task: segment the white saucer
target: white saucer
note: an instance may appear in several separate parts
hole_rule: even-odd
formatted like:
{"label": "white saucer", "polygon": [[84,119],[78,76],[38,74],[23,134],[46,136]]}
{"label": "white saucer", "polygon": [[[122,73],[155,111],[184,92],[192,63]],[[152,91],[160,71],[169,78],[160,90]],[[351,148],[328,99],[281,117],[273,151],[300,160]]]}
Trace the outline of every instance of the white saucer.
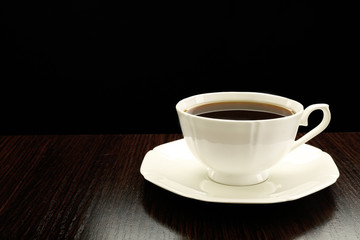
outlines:
{"label": "white saucer", "polygon": [[224,185],[211,181],[207,175],[207,167],[193,157],[186,145],[184,138],[158,146],[146,154],[143,160],[140,171],[144,178],[153,183],[167,190],[182,196],[199,200],[210,202],[235,203],[275,203],[295,200],[311,194],[327,187],[335,183],[339,175],[338,169],[330,155],[317,148],[306,144],[301,146],[289,154],[275,166],[270,171],[270,175],[269,179],[262,183],[250,186],[230,186]]}

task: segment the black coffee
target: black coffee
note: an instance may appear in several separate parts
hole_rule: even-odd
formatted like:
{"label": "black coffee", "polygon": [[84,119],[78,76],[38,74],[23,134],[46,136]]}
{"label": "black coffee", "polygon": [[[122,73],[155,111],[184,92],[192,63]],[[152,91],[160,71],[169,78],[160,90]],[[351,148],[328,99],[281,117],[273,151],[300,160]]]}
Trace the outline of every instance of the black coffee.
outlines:
{"label": "black coffee", "polygon": [[295,113],[293,110],[289,109],[279,106],[270,104],[254,102],[216,102],[197,106],[184,111],[199,116],[210,118],[230,120],[262,120],[278,118],[291,115]]}

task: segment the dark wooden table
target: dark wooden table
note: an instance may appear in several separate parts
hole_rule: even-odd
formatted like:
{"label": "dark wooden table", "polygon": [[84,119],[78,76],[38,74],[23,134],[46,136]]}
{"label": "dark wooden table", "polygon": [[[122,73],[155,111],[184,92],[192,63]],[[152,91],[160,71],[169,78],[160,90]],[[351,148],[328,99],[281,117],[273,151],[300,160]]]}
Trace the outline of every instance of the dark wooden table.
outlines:
{"label": "dark wooden table", "polygon": [[0,239],[172,239],[176,238],[199,239],[360,239],[360,133],[323,133],[309,143],[327,152],[332,156],[340,171],[341,176],[335,184],[321,191],[298,200],[282,203],[261,205],[209,203],[185,198],[166,191],[144,180],[139,171],[145,153],[160,144],[180,138],[178,134],[116,135],[51,135],[29,136],[0,136]]}

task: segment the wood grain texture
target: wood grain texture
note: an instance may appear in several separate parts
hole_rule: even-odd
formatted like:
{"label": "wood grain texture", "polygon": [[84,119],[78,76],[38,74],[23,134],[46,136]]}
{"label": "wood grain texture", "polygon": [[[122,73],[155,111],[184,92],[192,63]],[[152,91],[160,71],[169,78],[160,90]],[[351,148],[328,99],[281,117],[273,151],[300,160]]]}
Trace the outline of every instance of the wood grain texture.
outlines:
{"label": "wood grain texture", "polygon": [[0,239],[180,239],[352,239],[360,239],[360,133],[323,133],[309,143],[331,154],[338,167],[341,175],[335,184],[328,188],[304,198],[292,202],[264,205],[207,203],[182,197],[162,189],[144,180],[139,171],[142,160],[146,152],[160,144],[180,138],[178,134],[96,135],[55,135],[33,136],[0,136]]}

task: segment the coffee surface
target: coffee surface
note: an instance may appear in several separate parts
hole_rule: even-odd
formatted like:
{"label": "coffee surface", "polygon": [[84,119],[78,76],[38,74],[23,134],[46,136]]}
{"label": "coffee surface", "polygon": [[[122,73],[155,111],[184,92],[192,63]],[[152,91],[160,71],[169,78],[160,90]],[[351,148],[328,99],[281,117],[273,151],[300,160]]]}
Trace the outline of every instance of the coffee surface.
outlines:
{"label": "coffee surface", "polygon": [[265,103],[251,102],[216,102],[193,107],[185,111],[188,113],[203,117],[219,119],[232,120],[262,120],[278,118],[294,114],[294,111],[280,106]]}

